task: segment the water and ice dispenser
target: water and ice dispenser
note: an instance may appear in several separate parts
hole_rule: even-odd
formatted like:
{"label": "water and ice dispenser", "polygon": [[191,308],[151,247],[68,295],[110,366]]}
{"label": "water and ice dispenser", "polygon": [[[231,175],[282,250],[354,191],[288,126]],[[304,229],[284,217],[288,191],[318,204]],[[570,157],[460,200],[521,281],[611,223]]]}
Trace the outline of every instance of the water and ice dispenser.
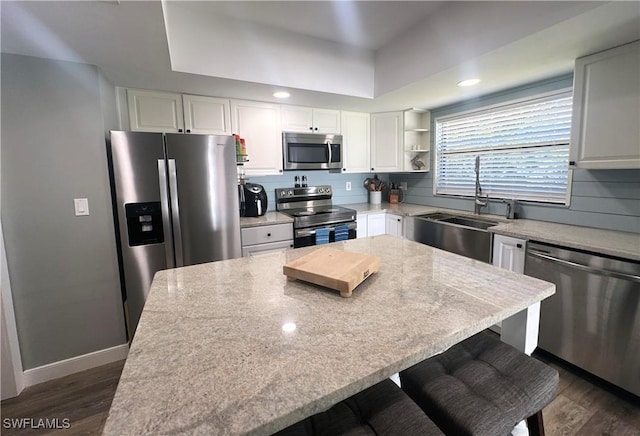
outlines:
{"label": "water and ice dispenser", "polygon": [[164,243],[164,236],[162,222],[161,202],[147,202],[145,203],[133,203],[125,204],[125,212],[127,223],[127,230],[129,242],[129,246],[136,246],[160,243]]}

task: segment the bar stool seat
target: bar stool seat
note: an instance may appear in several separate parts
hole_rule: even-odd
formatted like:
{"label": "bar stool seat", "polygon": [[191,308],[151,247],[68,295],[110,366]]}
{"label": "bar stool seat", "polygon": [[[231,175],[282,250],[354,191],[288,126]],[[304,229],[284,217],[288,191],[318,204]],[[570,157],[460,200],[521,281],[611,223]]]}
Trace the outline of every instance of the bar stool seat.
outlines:
{"label": "bar stool seat", "polygon": [[493,436],[510,434],[517,423],[527,418],[530,434],[544,434],[541,409],[553,399],[558,386],[559,376],[556,370],[502,342],[493,335],[483,332],[458,344],[441,354],[426,360],[400,373],[402,388],[446,434],[459,435],[484,435]]}
{"label": "bar stool seat", "polygon": [[386,436],[417,436],[444,435],[439,429],[405,393],[391,380],[387,379],[335,405],[326,411],[307,418],[277,433],[276,436],[336,436],[340,435],[357,436],[373,435]]}

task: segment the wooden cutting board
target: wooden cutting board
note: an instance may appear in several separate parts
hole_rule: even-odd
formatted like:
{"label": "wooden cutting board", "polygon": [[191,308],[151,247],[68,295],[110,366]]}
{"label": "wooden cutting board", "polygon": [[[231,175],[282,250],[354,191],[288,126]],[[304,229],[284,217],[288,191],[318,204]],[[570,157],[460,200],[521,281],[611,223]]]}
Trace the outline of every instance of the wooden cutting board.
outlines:
{"label": "wooden cutting board", "polygon": [[323,247],[284,265],[283,272],[290,280],[298,279],[339,291],[342,297],[350,297],[353,290],[368,277],[379,270],[380,264],[380,257],[340,250],[328,247]]}

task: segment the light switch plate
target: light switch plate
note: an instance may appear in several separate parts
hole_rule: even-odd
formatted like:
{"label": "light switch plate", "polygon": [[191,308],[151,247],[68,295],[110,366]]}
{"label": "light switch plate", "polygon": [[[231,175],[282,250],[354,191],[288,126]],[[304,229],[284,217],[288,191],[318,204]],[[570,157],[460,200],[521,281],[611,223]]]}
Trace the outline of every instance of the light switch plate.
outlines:
{"label": "light switch plate", "polygon": [[351,191],[351,182],[346,182],[346,188],[345,186],[346,191]]}
{"label": "light switch plate", "polygon": [[85,216],[89,215],[89,211],[88,200],[87,198],[75,198],[74,201],[75,215],[78,216]]}

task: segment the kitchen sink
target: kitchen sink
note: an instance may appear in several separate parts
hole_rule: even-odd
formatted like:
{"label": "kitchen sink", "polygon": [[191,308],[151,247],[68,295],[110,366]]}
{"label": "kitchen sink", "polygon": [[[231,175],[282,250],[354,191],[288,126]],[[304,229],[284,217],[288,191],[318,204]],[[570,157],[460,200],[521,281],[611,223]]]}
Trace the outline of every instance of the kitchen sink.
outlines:
{"label": "kitchen sink", "polygon": [[475,219],[463,217],[454,217],[445,219],[439,221],[464,226],[482,230],[486,230],[490,227],[494,226],[498,224],[498,222],[492,221]]}
{"label": "kitchen sink", "polygon": [[500,223],[489,219],[442,213],[432,213],[408,218],[406,230],[406,235],[408,239],[468,257],[490,263],[493,235],[487,229]]}

